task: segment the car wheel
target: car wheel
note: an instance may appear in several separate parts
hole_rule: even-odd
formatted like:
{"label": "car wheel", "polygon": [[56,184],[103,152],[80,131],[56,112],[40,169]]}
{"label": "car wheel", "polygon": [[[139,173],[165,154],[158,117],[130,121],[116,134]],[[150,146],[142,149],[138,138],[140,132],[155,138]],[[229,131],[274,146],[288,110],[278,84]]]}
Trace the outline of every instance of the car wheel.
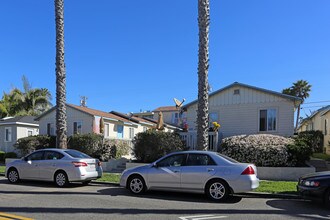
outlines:
{"label": "car wheel", "polygon": [[324,200],[325,206],[326,204],[326,207],[330,208],[330,189],[328,189],[325,194]]}
{"label": "car wheel", "polygon": [[91,180],[87,181],[83,181],[82,183],[83,185],[87,185],[92,182],[91,181]]}
{"label": "car wheel", "polygon": [[64,171],[60,171],[56,173],[54,179],[55,184],[59,187],[64,187],[68,185],[69,183],[67,175]]}
{"label": "car wheel", "polygon": [[19,174],[17,170],[18,169],[12,168],[10,169],[9,170],[7,176],[9,182],[11,183],[15,183],[19,182],[20,178],[19,180]]}
{"label": "car wheel", "polygon": [[140,176],[135,175],[135,176],[130,177],[128,183],[128,187],[131,192],[135,194],[141,194],[145,192],[146,188],[146,186],[143,178]]}
{"label": "car wheel", "polygon": [[229,189],[228,185],[225,181],[221,180],[212,180],[212,181],[208,183],[206,187],[205,192],[208,197],[209,198],[214,201],[218,201],[218,202],[226,200],[229,194]]}

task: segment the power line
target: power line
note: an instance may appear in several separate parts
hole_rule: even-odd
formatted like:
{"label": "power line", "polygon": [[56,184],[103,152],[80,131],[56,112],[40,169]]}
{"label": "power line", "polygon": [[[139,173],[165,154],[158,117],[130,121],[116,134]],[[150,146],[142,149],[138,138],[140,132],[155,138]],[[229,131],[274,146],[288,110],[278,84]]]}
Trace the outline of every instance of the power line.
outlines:
{"label": "power line", "polygon": [[330,100],[328,101],[323,101],[309,102],[303,103],[300,105],[312,104],[325,103],[330,102]]}

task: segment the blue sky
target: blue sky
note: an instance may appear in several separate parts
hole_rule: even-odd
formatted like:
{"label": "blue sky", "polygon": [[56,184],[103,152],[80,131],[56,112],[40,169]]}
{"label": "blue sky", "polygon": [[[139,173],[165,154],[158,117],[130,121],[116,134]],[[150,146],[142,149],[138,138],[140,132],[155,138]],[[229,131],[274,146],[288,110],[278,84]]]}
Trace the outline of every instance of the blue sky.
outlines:
{"label": "blue sky", "polygon": [[[197,98],[198,27],[197,22],[197,0],[103,0],[91,1],[83,0],[75,1],[65,0],[65,59],[67,75],[67,103],[79,104],[80,96],[88,96],[88,107],[106,111],[137,112],[141,110],[152,110],[160,106],[174,105],[173,98],[185,98],[189,103]],[[330,77],[330,0],[211,0],[210,57],[209,82],[215,91],[236,81],[247,84],[279,92],[301,79],[307,80],[312,86],[312,91],[305,103],[316,102],[306,105],[302,112],[302,116],[309,111],[330,103],[329,81]],[[48,88],[52,94],[55,105],[55,24],[53,0],[1,0],[0,5],[0,23],[1,29],[0,42],[0,91],[8,92],[14,86],[22,88],[21,76],[26,75],[33,87]]]}

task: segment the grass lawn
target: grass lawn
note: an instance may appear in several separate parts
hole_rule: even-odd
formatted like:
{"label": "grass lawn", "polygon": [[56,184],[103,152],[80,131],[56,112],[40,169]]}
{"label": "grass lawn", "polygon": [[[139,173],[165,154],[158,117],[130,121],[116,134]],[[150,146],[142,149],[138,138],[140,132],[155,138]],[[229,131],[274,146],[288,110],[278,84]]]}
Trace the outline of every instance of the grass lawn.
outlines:
{"label": "grass lawn", "polygon": [[0,166],[0,173],[4,173],[5,171],[5,166]]}
{"label": "grass lawn", "polygon": [[330,161],[330,155],[329,155],[322,153],[315,153],[311,156],[314,158],[320,159],[328,161]]}
{"label": "grass lawn", "polygon": [[291,181],[260,181],[260,185],[259,186],[254,192],[263,192],[277,194],[281,193],[284,194],[296,194],[297,192],[296,188],[297,182]]}
{"label": "grass lawn", "polygon": [[103,174],[102,178],[98,179],[97,181],[105,182],[118,183],[119,183],[121,174],[113,173],[103,173]]}

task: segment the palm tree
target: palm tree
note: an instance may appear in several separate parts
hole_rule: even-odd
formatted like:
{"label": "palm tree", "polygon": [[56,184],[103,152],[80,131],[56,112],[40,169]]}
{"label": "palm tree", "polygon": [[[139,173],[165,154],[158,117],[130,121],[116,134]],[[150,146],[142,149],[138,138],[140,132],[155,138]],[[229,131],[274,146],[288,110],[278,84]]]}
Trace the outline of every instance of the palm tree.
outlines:
{"label": "palm tree", "polygon": [[67,121],[66,112],[66,77],[64,57],[64,0],[55,0],[55,9],[56,31],[56,120],[57,148],[67,149],[67,124],[66,119]]}
{"label": "palm tree", "polygon": [[197,142],[199,150],[206,150],[208,147],[208,84],[209,52],[209,37],[210,9],[210,5],[209,0],[198,0],[198,15],[199,37],[198,64],[198,99],[197,122]]}
{"label": "palm tree", "polygon": [[290,87],[282,90],[282,93],[285,94],[295,96],[301,98],[302,100],[298,105],[296,122],[295,127],[295,132],[297,132],[298,125],[300,114],[300,107],[304,100],[309,97],[309,92],[311,91],[311,87],[312,87],[307,81],[303,80],[298,80],[297,82],[293,83],[294,84]]}

